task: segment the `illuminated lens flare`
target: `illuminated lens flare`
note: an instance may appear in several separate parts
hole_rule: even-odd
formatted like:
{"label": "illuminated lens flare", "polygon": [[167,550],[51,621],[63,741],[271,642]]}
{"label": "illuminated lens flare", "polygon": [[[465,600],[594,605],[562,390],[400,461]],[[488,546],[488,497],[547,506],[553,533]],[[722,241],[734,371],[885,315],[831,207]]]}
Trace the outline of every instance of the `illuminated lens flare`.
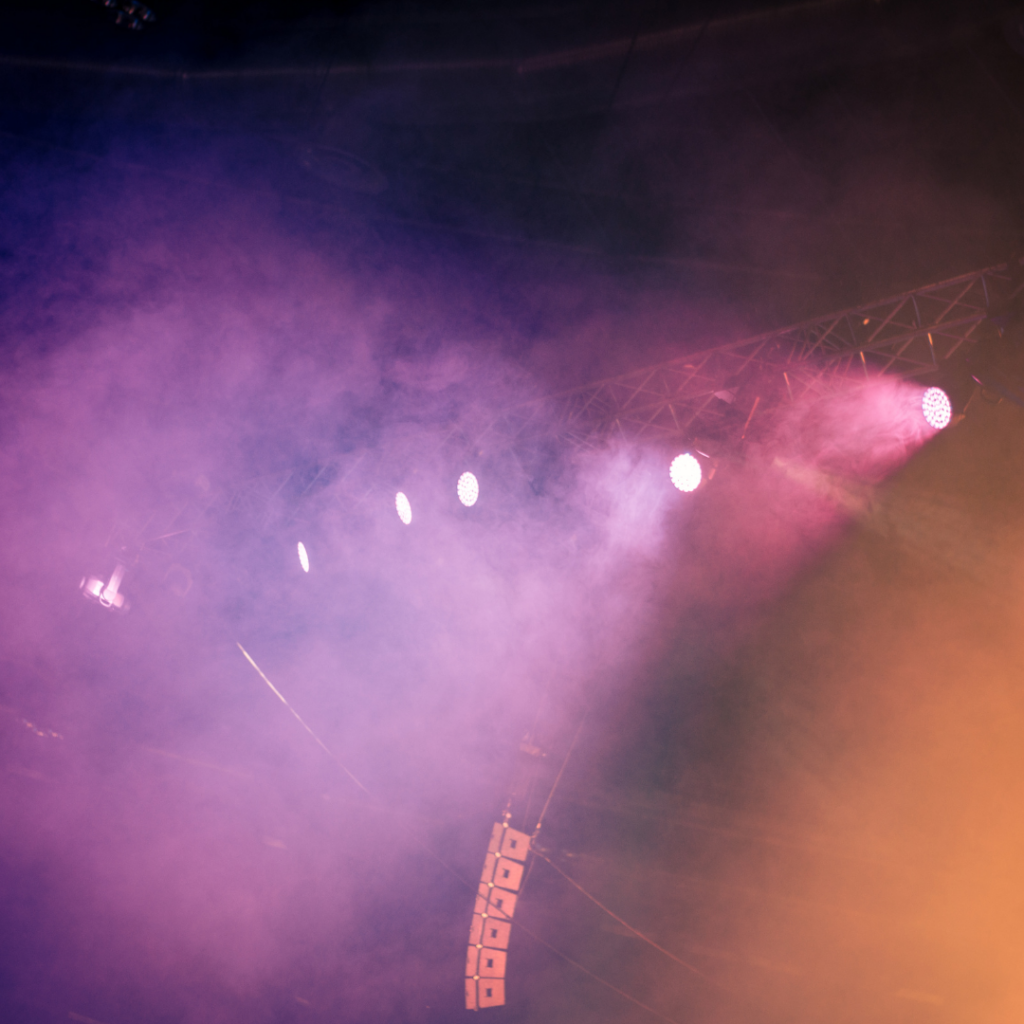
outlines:
{"label": "illuminated lens flare", "polygon": [[460,502],[466,507],[470,507],[474,505],[478,499],[479,495],[479,484],[477,479],[472,472],[467,471],[462,474],[457,483],[457,491]]}
{"label": "illuminated lens flare", "polygon": [[401,521],[406,525],[410,525],[412,520],[412,508],[409,500],[403,492],[399,491],[396,495],[395,502],[396,510]]}
{"label": "illuminated lens flare", "polygon": [[303,543],[299,541],[297,547],[300,564],[304,572],[309,572],[309,561],[307,551]]}
{"label": "illuminated lens flare", "polygon": [[670,477],[675,487],[684,492],[693,492],[699,485],[702,478],[702,472],[700,464],[696,458],[690,453],[686,453],[675,456],[670,467]]}
{"label": "illuminated lens flare", "polygon": [[944,428],[950,423],[952,416],[952,408],[950,400],[946,393],[940,387],[930,387],[924,393],[922,400],[922,412],[927,423],[935,430],[940,430]]}

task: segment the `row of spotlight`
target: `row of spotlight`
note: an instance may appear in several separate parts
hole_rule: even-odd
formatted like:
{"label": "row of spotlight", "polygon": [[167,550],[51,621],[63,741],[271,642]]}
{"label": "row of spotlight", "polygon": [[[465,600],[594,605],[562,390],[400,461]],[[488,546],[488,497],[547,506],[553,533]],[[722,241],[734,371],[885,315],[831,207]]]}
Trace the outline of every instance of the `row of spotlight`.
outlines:
{"label": "row of spotlight", "polygon": [[[682,492],[691,492],[698,487],[702,479],[702,469],[696,457],[688,452],[675,456],[670,465],[669,473],[672,483]],[[479,498],[480,490],[478,479],[472,472],[466,471],[458,479],[456,489],[459,500],[464,507],[474,506]],[[410,525],[412,521],[412,508],[410,500],[404,492],[398,491],[395,500],[396,511],[403,524]]]}
{"label": "row of spotlight", "polygon": [[[669,468],[669,474],[672,484],[682,492],[689,493],[697,489],[702,481],[702,467],[697,458],[688,451],[672,459]],[[935,430],[940,430],[948,426],[952,418],[952,405],[949,397],[943,389],[935,386],[926,389],[922,397],[922,413],[927,423]],[[472,472],[466,471],[458,478],[456,489],[459,500],[466,508],[476,504],[480,493],[479,481]],[[411,501],[404,492],[398,491],[395,498],[396,511],[403,524],[410,525],[413,517]],[[308,560],[305,556],[305,550],[300,543],[300,558],[304,569],[308,572]]]}
{"label": "row of spotlight", "polygon": [[[467,471],[462,473],[457,482],[456,489],[459,500],[464,507],[472,507],[478,500],[480,491],[478,479],[472,472]],[[404,492],[398,491],[395,500],[396,511],[403,524],[410,525],[412,521],[412,508],[410,500]]]}
{"label": "row of spotlight", "polygon": [[[670,480],[675,487],[685,493],[693,492],[700,485],[703,476],[701,464],[693,454],[686,452],[673,457],[669,467]],[[948,426],[952,418],[952,405],[949,397],[944,390],[938,387],[930,387],[923,393],[921,406],[924,419],[934,430],[941,430]],[[480,493],[479,481],[473,472],[465,471],[458,479],[456,486],[457,495],[463,507],[471,507],[476,504]],[[395,499],[396,513],[403,524],[411,526],[413,515],[411,502],[405,492],[397,491]],[[305,573],[309,571],[308,555],[303,543],[298,542],[298,552],[301,566]]]}
{"label": "row of spotlight", "polygon": [[[124,574],[124,566],[118,564],[109,582],[90,577],[82,580],[80,586],[85,596],[104,606],[127,610],[127,602],[118,589]],[[672,483],[678,490],[687,493],[695,491],[702,482],[703,474],[701,464],[691,452],[685,452],[673,457],[669,467],[669,476]],[[952,404],[946,392],[938,387],[930,387],[923,393],[921,406],[924,419],[935,431],[947,427],[952,419]],[[466,471],[457,479],[456,490],[460,503],[467,508],[477,504],[480,493],[479,481],[473,472]],[[395,498],[396,513],[403,524],[411,526],[413,515],[411,502],[404,492],[398,491]],[[297,547],[301,568],[308,573],[310,569],[308,553],[304,543],[299,541]]]}
{"label": "row of spotlight", "polygon": [[[79,586],[85,597],[105,607],[127,612],[129,606],[124,594],[119,590],[127,567],[119,561],[108,582],[92,576],[83,578]],[[695,456],[688,452],[675,456],[670,465],[669,473],[672,483],[682,492],[692,492],[700,485],[702,478],[702,468]],[[456,487],[457,496],[464,507],[472,507],[477,503],[480,493],[479,481],[473,472],[466,471],[459,477]],[[411,526],[413,515],[411,502],[404,492],[398,491],[395,498],[395,507],[401,523]],[[308,550],[300,540],[296,547],[301,568],[307,574],[310,570]]]}
{"label": "row of spotlight", "polygon": [[[670,479],[674,486],[684,493],[692,492],[700,485],[703,475],[701,465],[695,456],[688,452],[676,456],[670,463],[669,472]],[[456,489],[459,500],[464,507],[471,507],[477,503],[480,493],[479,481],[473,472],[466,471],[458,479]],[[413,515],[411,501],[403,491],[397,491],[395,498],[396,513],[403,524],[411,526]],[[300,541],[297,546],[299,560],[302,570],[308,573],[310,566],[308,553],[304,543]]]}
{"label": "row of spotlight", "polygon": [[[127,601],[118,590],[126,568],[119,563],[108,582],[92,577],[83,578],[80,587],[85,596],[107,607],[127,610]],[[688,494],[697,489],[702,482],[703,474],[701,464],[691,452],[685,452],[673,457],[669,467],[670,481],[679,490]],[[944,429],[952,420],[952,404],[946,392],[938,387],[928,387],[922,396],[921,409],[925,420],[935,430]],[[457,479],[456,490],[460,503],[467,508],[477,504],[480,493],[479,481],[473,472],[466,471]],[[412,505],[407,495],[400,490],[395,497],[396,514],[404,525],[411,525],[413,516]],[[301,540],[297,546],[301,568],[308,573],[310,569],[308,551]]]}

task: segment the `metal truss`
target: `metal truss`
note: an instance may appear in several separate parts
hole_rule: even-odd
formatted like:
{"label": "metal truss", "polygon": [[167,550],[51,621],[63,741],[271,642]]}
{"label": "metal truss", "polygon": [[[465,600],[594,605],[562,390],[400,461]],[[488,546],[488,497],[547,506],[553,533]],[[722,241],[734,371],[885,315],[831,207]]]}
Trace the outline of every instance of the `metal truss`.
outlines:
{"label": "metal truss", "polygon": [[926,286],[892,297],[592,383],[523,406],[505,415],[500,428],[518,435],[544,424],[576,445],[591,446],[615,436],[632,439],[709,437],[731,442],[743,438],[755,416],[760,419],[784,404],[810,395],[823,394],[843,382],[889,373],[910,379],[937,376],[957,352],[975,340],[979,326],[1006,305],[1020,287],[1020,262],[1015,261]]}

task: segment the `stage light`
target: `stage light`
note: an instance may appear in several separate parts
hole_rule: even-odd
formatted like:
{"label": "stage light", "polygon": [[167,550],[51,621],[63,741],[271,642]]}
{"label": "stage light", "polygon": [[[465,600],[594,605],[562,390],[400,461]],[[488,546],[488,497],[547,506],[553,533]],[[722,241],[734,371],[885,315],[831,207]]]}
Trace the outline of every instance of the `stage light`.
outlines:
{"label": "stage light", "polygon": [[406,525],[411,524],[412,518],[411,502],[403,492],[399,491],[396,495],[395,502],[396,510],[401,521]]}
{"label": "stage light", "polygon": [[683,453],[674,458],[670,467],[670,477],[675,487],[684,492],[692,492],[700,485],[702,477],[702,472],[700,464],[696,458],[690,453]]}
{"label": "stage light", "polygon": [[938,387],[930,387],[924,393],[922,400],[922,411],[925,419],[931,427],[937,430],[943,429],[950,423],[952,416],[952,403],[944,390]]}
{"label": "stage light", "polygon": [[150,24],[157,20],[152,10],[137,0],[99,0],[111,13],[115,24],[136,31],[141,31],[145,24]]}
{"label": "stage light", "polygon": [[104,584],[102,580],[94,577],[83,578],[79,586],[83,594],[87,599],[98,602],[103,607],[114,608],[121,611],[127,611],[129,606],[124,594],[118,591],[125,572],[125,566],[117,564],[108,583]]}
{"label": "stage light", "polygon": [[309,561],[307,551],[302,541],[300,541],[297,546],[299,561],[304,572],[309,573]]}
{"label": "stage light", "polygon": [[477,501],[479,494],[479,484],[477,479],[472,472],[467,471],[462,474],[457,483],[457,491],[460,502],[467,507],[473,506]]}

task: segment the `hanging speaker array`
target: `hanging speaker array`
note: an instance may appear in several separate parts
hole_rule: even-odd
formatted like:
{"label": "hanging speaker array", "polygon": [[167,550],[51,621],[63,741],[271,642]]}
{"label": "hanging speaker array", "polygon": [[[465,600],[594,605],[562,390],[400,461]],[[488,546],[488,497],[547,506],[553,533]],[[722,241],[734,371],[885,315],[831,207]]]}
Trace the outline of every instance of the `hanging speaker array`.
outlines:
{"label": "hanging speaker array", "polygon": [[494,823],[483,867],[471,922],[467,952],[465,985],[467,1009],[475,1010],[505,1004],[505,972],[512,920],[524,871],[524,862],[529,851],[530,838],[527,834],[511,828],[505,823]]}

